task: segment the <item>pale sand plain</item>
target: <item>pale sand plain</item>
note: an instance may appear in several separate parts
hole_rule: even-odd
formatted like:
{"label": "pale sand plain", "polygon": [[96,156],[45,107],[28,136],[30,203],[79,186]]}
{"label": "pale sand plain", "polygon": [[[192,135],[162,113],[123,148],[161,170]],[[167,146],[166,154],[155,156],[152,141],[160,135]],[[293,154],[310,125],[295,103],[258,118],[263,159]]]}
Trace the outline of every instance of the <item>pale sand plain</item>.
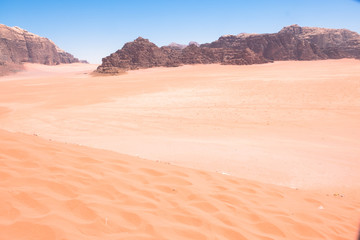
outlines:
{"label": "pale sand plain", "polygon": [[[1,131],[0,138],[0,200],[0,239],[96,239],[100,238],[113,239],[355,239],[360,216],[360,158],[360,60],[345,59],[307,62],[278,62],[271,64],[243,66],[200,65],[175,68],[159,68],[134,71],[118,76],[92,76],[88,74],[97,66],[80,64],[62,65],[53,67],[28,64],[26,72],[0,78],[0,128],[7,131]],[[78,144],[115,151],[113,152],[78,146]],[[133,155],[155,161],[144,160],[118,153]]]}

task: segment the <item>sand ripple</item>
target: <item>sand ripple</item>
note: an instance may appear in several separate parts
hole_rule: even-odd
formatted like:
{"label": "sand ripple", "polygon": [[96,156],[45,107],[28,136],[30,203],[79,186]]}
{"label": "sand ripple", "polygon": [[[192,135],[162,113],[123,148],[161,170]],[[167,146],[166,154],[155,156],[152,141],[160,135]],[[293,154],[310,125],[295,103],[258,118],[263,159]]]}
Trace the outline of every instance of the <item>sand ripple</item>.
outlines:
{"label": "sand ripple", "polygon": [[341,197],[304,190],[299,190],[261,183],[220,174],[178,167],[163,163],[150,161],[111,152],[45,140],[35,136],[7,132],[0,130],[0,239],[137,239],[267,239],[355,239],[358,224],[360,202],[347,196]]}

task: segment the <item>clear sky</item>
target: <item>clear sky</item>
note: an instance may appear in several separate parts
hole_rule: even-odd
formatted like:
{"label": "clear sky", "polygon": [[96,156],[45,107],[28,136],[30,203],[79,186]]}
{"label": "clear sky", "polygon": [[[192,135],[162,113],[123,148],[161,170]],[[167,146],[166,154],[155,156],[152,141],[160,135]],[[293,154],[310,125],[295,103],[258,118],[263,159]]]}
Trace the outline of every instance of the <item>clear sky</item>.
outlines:
{"label": "clear sky", "polygon": [[279,31],[283,26],[298,24],[302,26],[311,26],[333,28],[346,28],[360,33],[360,0],[227,0],[147,0],[104,0],[100,1],[88,0],[0,0],[0,23],[10,26],[18,26],[36,34],[46,37],[54,41],[59,47],[81,59],[85,59],[92,63],[101,63],[101,58],[121,48],[123,44],[140,36],[147,38],[159,46],[166,45],[172,42],[186,44],[190,41],[196,41],[200,43],[210,42],[217,39],[222,35],[243,33],[270,33]]}

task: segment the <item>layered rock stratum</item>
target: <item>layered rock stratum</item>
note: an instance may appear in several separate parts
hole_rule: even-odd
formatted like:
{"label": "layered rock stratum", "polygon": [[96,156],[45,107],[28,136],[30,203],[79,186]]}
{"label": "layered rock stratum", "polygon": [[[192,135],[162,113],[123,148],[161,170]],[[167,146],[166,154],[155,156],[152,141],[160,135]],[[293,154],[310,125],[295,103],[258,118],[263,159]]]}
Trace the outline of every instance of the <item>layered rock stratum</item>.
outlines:
{"label": "layered rock stratum", "polygon": [[36,35],[18,27],[9,27],[0,23],[0,66],[15,66],[26,62],[33,63],[37,63],[49,65],[55,65],[63,63],[72,63],[79,62],[79,60],[69,53],[66,52],[58,47],[50,40],[46,38]]}
{"label": "layered rock stratum", "polygon": [[289,60],[315,60],[328,59],[355,58],[360,59],[360,34],[346,29],[331,29],[312,27],[302,27],[298,25],[293,25],[285,27],[277,33],[267,34],[250,34],[226,35],[213,42],[199,45],[200,44],[192,43],[185,47],[181,47],[177,44],[171,44],[167,46],[159,47],[147,39],[140,37],[133,41],[125,44],[123,48],[102,59],[102,64],[98,67],[97,72],[114,74],[128,70],[156,67],[174,67],[186,64],[210,64],[214,63],[236,65],[242,65],[266,63],[274,61]]}

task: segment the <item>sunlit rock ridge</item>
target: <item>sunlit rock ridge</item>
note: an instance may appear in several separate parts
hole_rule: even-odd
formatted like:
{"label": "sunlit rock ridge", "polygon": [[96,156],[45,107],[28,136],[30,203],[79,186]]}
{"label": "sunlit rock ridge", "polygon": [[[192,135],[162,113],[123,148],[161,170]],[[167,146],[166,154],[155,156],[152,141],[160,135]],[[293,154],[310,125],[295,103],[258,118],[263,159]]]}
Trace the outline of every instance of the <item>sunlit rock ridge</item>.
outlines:
{"label": "sunlit rock ridge", "polygon": [[46,38],[36,35],[18,27],[9,27],[0,23],[0,64],[19,64],[27,62],[32,63],[37,63],[49,65],[55,65],[63,63],[72,63],[79,62],[79,60],[69,53],[64,51],[58,47],[50,40]]}
{"label": "sunlit rock ridge", "polygon": [[140,37],[133,41],[125,44],[123,48],[102,59],[102,64],[98,67],[97,72],[114,74],[125,71],[144,68],[159,67],[174,67],[186,64],[211,64],[213,63],[235,65],[242,65],[266,63],[274,61],[291,60],[315,60],[328,59],[355,58],[360,59],[360,34],[346,29],[331,29],[312,27],[302,27],[298,25],[292,25],[283,28],[279,32],[270,34],[248,34],[244,33],[236,35],[230,35],[222,36],[217,40],[213,42],[199,45],[192,43],[185,47],[181,47],[173,43],[167,46],[159,47],[147,39]]}

